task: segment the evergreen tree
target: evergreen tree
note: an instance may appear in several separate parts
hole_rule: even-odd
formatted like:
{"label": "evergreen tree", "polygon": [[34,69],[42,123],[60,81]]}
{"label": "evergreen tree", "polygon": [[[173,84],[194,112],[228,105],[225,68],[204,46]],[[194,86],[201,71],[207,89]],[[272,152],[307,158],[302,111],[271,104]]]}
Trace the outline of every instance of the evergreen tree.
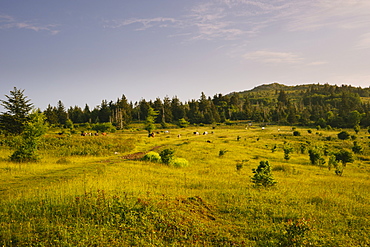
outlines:
{"label": "evergreen tree", "polygon": [[24,90],[21,90],[14,87],[13,91],[10,91],[10,95],[4,95],[8,100],[0,100],[0,104],[6,109],[6,112],[0,115],[0,130],[4,131],[6,134],[17,135],[22,133],[24,129],[26,122],[27,122],[29,113],[33,105],[30,101],[24,94]]}
{"label": "evergreen tree", "polygon": [[274,179],[271,171],[271,167],[268,160],[264,161],[260,161],[260,164],[257,169],[252,169],[254,175],[252,178],[252,182],[257,186],[262,186],[267,187],[275,185],[277,183]]}
{"label": "evergreen tree", "polygon": [[66,111],[64,105],[61,100],[59,100],[57,105],[56,112],[58,119],[58,123],[64,126],[68,118],[67,112]]}
{"label": "evergreen tree", "polygon": [[154,111],[154,109],[153,108],[149,106],[145,124],[145,130],[147,130],[149,135],[156,129],[155,122],[156,117],[158,114],[158,112]]}
{"label": "evergreen tree", "polygon": [[58,124],[58,118],[57,111],[55,107],[53,107],[49,104],[47,108],[44,112],[45,118],[46,116],[46,121],[50,124],[55,125],[53,124]]}
{"label": "evergreen tree", "polygon": [[111,102],[108,104],[107,100],[103,100],[101,103],[98,115],[99,121],[101,123],[110,122],[111,110],[110,108],[112,104],[112,102]]}
{"label": "evergreen tree", "polygon": [[86,122],[91,122],[91,112],[88,105],[86,104],[85,103],[85,107],[83,111],[83,122],[88,123]]}
{"label": "evergreen tree", "polygon": [[10,157],[11,160],[17,162],[22,162],[37,161],[38,157],[36,151],[37,153],[37,147],[39,143],[39,139],[47,130],[47,126],[45,123],[46,117],[42,114],[35,110],[29,116],[28,120],[24,124],[24,129],[21,135],[20,143],[17,147],[17,149]]}
{"label": "evergreen tree", "polygon": [[177,121],[185,117],[185,110],[183,105],[177,97],[176,96],[172,98],[171,105],[171,112],[173,117],[173,121]]}

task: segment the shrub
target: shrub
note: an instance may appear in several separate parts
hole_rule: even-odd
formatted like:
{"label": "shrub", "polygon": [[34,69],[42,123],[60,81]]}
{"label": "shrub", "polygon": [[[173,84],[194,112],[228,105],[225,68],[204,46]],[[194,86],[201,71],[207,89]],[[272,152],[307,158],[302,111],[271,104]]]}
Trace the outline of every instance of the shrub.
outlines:
{"label": "shrub", "polygon": [[344,167],[345,167],[347,163],[350,163],[354,161],[353,153],[350,151],[345,149],[341,149],[340,151],[334,154],[336,158],[336,160],[340,161],[342,162]]}
{"label": "shrub", "polygon": [[312,165],[316,165],[321,166],[325,164],[325,161],[323,157],[322,156],[322,152],[318,148],[314,148],[309,150],[309,157]]}
{"label": "shrub", "polygon": [[294,131],[293,134],[295,136],[301,136],[301,133],[298,131]]}
{"label": "shrub", "polygon": [[177,168],[187,167],[189,164],[189,162],[184,158],[173,158],[170,162],[169,164],[172,166],[173,166]]}
{"label": "shrub", "polygon": [[346,140],[350,138],[350,134],[349,133],[345,131],[340,131],[342,132],[338,133],[338,138],[342,140]]}
{"label": "shrub", "polygon": [[283,147],[284,153],[284,159],[288,161],[290,158],[290,153],[293,152],[293,148],[288,144],[287,144]]}
{"label": "shrub", "polygon": [[223,149],[219,151],[219,157],[221,157],[225,155],[228,151],[229,150]]}
{"label": "shrub", "polygon": [[267,187],[275,185],[277,183],[274,179],[271,171],[271,167],[268,160],[264,161],[261,161],[260,164],[257,169],[252,169],[254,175],[251,180],[257,186],[262,186]]}
{"label": "shrub", "polygon": [[283,246],[307,246],[304,243],[306,239],[306,233],[311,230],[311,228],[309,224],[309,221],[303,218],[302,219],[288,220],[288,221],[285,225],[285,235],[280,244]]}
{"label": "shrub", "polygon": [[160,157],[159,153],[152,151],[151,151],[144,155],[143,159],[142,157],[142,160],[146,161],[155,162],[159,162],[157,163],[161,162],[161,155]]}
{"label": "shrub", "polygon": [[173,158],[174,154],[174,150],[170,149],[165,149],[161,151],[159,155],[160,155],[162,162],[163,163],[168,165]]}
{"label": "shrub", "polygon": [[300,146],[299,146],[301,154],[307,153],[306,152],[307,148],[307,144],[305,143],[300,143]]}

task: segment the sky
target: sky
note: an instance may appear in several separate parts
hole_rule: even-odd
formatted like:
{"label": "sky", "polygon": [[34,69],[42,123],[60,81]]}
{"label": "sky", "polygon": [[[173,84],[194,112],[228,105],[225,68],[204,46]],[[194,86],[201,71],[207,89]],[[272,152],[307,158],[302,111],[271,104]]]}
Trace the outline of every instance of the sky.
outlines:
{"label": "sky", "polygon": [[343,84],[364,87],[370,87],[370,0],[154,0],[65,0],[61,1],[39,0],[0,0],[0,99],[4,100],[13,88],[23,89],[25,94],[37,108],[44,110],[48,105],[55,106],[60,99],[66,108],[77,105],[83,108],[87,103],[91,109],[99,105],[102,100],[115,101],[123,95],[131,102],[176,96],[183,102],[193,99],[199,99],[202,91],[207,96],[249,90],[259,85],[275,82],[290,85],[316,83]]}

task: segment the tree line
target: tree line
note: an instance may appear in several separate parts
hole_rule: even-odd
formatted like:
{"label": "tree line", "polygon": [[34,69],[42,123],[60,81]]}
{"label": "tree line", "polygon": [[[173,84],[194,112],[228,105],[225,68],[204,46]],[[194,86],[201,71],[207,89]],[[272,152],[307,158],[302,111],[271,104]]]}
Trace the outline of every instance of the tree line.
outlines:
{"label": "tree line", "polygon": [[155,101],[142,99],[135,103],[128,101],[125,95],[115,101],[102,100],[101,104],[92,109],[86,104],[84,108],[77,106],[66,108],[60,100],[56,106],[48,105],[47,109],[43,112],[48,122],[53,125],[64,126],[69,123],[111,123],[118,129],[123,129],[133,122],[143,122],[147,117],[151,108],[156,112],[155,123],[161,124],[165,127],[168,123],[175,124],[185,120],[192,124],[202,124],[223,123],[235,120],[247,120],[255,122],[288,125],[318,125],[322,127],[353,127],[357,125],[370,126],[370,101],[364,102],[361,97],[369,99],[369,90],[345,85],[340,86],[313,84],[298,90],[257,90],[244,93],[232,93],[227,95],[217,94],[212,97],[206,95],[202,92],[199,99],[182,102],[175,96],[171,98],[167,97],[161,99],[156,97]]}

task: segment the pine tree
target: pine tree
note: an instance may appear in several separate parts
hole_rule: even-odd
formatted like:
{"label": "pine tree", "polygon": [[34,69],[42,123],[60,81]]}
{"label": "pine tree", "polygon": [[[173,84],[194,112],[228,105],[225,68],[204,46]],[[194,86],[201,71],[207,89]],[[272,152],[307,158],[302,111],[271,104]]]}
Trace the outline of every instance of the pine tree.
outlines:
{"label": "pine tree", "polygon": [[4,133],[14,135],[18,135],[22,133],[25,127],[25,123],[27,122],[29,113],[33,106],[29,99],[24,94],[24,90],[18,90],[15,86],[13,90],[14,91],[10,91],[10,95],[4,95],[8,100],[0,100],[0,104],[8,111],[0,115],[0,130],[4,131]]}
{"label": "pine tree", "polygon": [[64,105],[61,100],[59,100],[57,105],[56,112],[58,119],[59,124],[63,125],[64,126],[68,118],[67,112],[66,111]]}
{"label": "pine tree", "polygon": [[254,185],[267,187],[275,185],[277,183],[274,179],[271,171],[271,167],[268,160],[264,161],[261,161],[260,164],[257,169],[252,169],[254,175],[252,178],[252,182],[254,183],[256,184]]}

